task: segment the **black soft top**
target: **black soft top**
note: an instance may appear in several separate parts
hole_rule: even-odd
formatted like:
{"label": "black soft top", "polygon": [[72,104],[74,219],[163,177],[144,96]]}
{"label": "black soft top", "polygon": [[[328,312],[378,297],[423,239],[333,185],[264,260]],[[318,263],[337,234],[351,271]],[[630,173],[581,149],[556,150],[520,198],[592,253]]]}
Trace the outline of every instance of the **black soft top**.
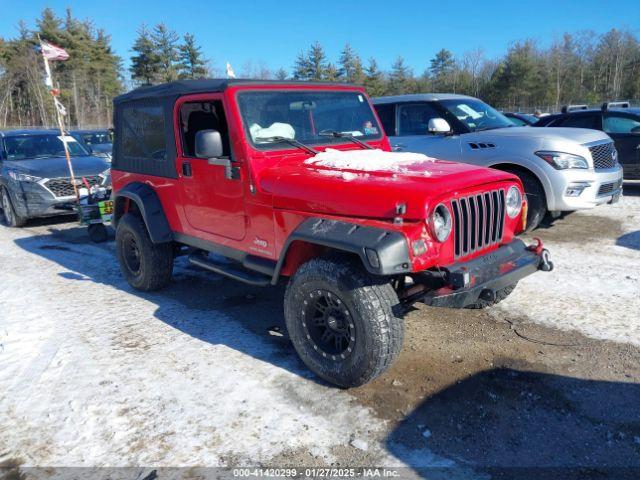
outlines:
{"label": "black soft top", "polygon": [[[173,110],[176,100],[182,96],[190,94],[221,92],[232,86],[241,85],[256,86],[260,85],[291,86],[303,86],[344,87],[357,88],[352,85],[339,83],[266,80],[232,79],[203,79],[199,80],[185,80],[135,89],[114,99],[114,117],[115,139],[113,151],[112,169],[167,178],[177,178],[176,163],[176,148],[173,119]],[[149,118],[155,114],[147,112],[140,119],[135,115],[125,122],[125,110],[142,111],[150,107],[160,111],[161,121],[152,122],[159,131],[152,132],[152,134],[163,139],[163,149],[157,151],[158,155],[152,158],[127,156],[123,150],[123,136],[124,128],[136,135],[141,122],[149,122]],[[150,130],[148,126],[141,130]]]}
{"label": "black soft top", "polygon": [[241,79],[199,79],[197,80],[185,80],[172,82],[154,86],[141,87],[119,96],[114,99],[114,105],[126,102],[150,98],[171,97],[175,98],[187,94],[219,92],[226,90],[228,86],[247,85],[259,85],[304,86],[324,86],[329,87],[334,86],[353,87],[353,85],[340,83],[324,82],[287,81],[271,80]]}

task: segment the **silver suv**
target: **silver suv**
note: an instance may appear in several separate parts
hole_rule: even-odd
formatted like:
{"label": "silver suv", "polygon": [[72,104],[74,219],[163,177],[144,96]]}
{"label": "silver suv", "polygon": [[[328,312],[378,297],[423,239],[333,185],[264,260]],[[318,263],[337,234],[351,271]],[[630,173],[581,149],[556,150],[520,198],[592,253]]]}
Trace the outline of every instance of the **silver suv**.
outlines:
{"label": "silver suv", "polygon": [[575,128],[541,129],[515,126],[502,114],[477,98],[453,94],[416,94],[375,98],[373,102],[394,150],[418,152],[442,159],[497,168],[516,174],[523,183],[528,201],[528,230],[535,229],[548,211],[555,217],[562,212],[591,208],[601,204],[617,202],[622,192],[622,169],[617,159],[617,152],[611,138],[601,131]]}

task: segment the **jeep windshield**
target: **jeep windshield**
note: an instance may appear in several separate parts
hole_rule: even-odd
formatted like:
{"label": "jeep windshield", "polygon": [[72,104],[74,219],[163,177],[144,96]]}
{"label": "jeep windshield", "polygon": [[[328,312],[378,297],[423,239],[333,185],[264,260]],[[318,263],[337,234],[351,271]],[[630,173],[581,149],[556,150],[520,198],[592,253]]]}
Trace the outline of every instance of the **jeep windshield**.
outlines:
{"label": "jeep windshield", "polygon": [[89,154],[85,148],[71,136],[62,137],[55,134],[38,134],[34,135],[29,135],[9,136],[4,139],[7,156],[7,160],[11,161],[41,158],[58,157],[65,155],[64,149],[63,138],[66,143],[71,156],[88,156]]}
{"label": "jeep windshield", "polygon": [[453,100],[441,100],[438,103],[465,125],[471,132],[501,128],[514,127],[513,123],[504,115],[490,106],[478,100],[472,99],[457,99]]}
{"label": "jeep windshield", "polygon": [[[381,130],[368,101],[363,93],[352,91],[269,91],[242,91],[238,95],[238,103],[246,132],[252,144],[258,148],[265,149],[281,148],[283,142],[274,142],[269,140],[277,137],[293,139],[302,144],[307,145],[350,143],[349,137],[357,137],[361,142],[381,138]],[[333,131],[333,135],[326,134]]]}

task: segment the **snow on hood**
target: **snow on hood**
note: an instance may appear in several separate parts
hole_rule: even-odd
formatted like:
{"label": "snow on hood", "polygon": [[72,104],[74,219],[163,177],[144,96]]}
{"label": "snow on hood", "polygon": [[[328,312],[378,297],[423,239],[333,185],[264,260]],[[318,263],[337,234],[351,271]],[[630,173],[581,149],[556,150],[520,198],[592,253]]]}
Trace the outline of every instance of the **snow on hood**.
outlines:
{"label": "snow on hood", "polygon": [[435,159],[419,153],[403,152],[389,152],[378,149],[368,150],[355,150],[343,151],[328,148],[323,152],[321,152],[305,161],[306,164],[331,168],[365,172],[374,171],[382,171],[398,173],[407,173],[407,166],[428,162],[434,162]]}

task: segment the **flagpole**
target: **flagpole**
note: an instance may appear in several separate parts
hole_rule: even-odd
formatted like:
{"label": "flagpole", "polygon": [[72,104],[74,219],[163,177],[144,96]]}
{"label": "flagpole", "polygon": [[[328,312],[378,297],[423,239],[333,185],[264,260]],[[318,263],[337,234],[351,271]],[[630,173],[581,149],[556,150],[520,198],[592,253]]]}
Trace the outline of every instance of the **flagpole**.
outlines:
{"label": "flagpole", "polygon": [[66,140],[62,115],[59,104],[59,100],[57,100],[57,94],[54,88],[53,83],[50,66],[48,60],[44,54],[44,50],[40,36],[38,33],[38,38],[41,48],[41,52],[47,76],[45,83],[49,87],[54,103],[54,108],[59,129],[68,167],[70,173],[70,177],[77,203],[79,206],[80,201],[79,192],[76,183],[75,176]]}

